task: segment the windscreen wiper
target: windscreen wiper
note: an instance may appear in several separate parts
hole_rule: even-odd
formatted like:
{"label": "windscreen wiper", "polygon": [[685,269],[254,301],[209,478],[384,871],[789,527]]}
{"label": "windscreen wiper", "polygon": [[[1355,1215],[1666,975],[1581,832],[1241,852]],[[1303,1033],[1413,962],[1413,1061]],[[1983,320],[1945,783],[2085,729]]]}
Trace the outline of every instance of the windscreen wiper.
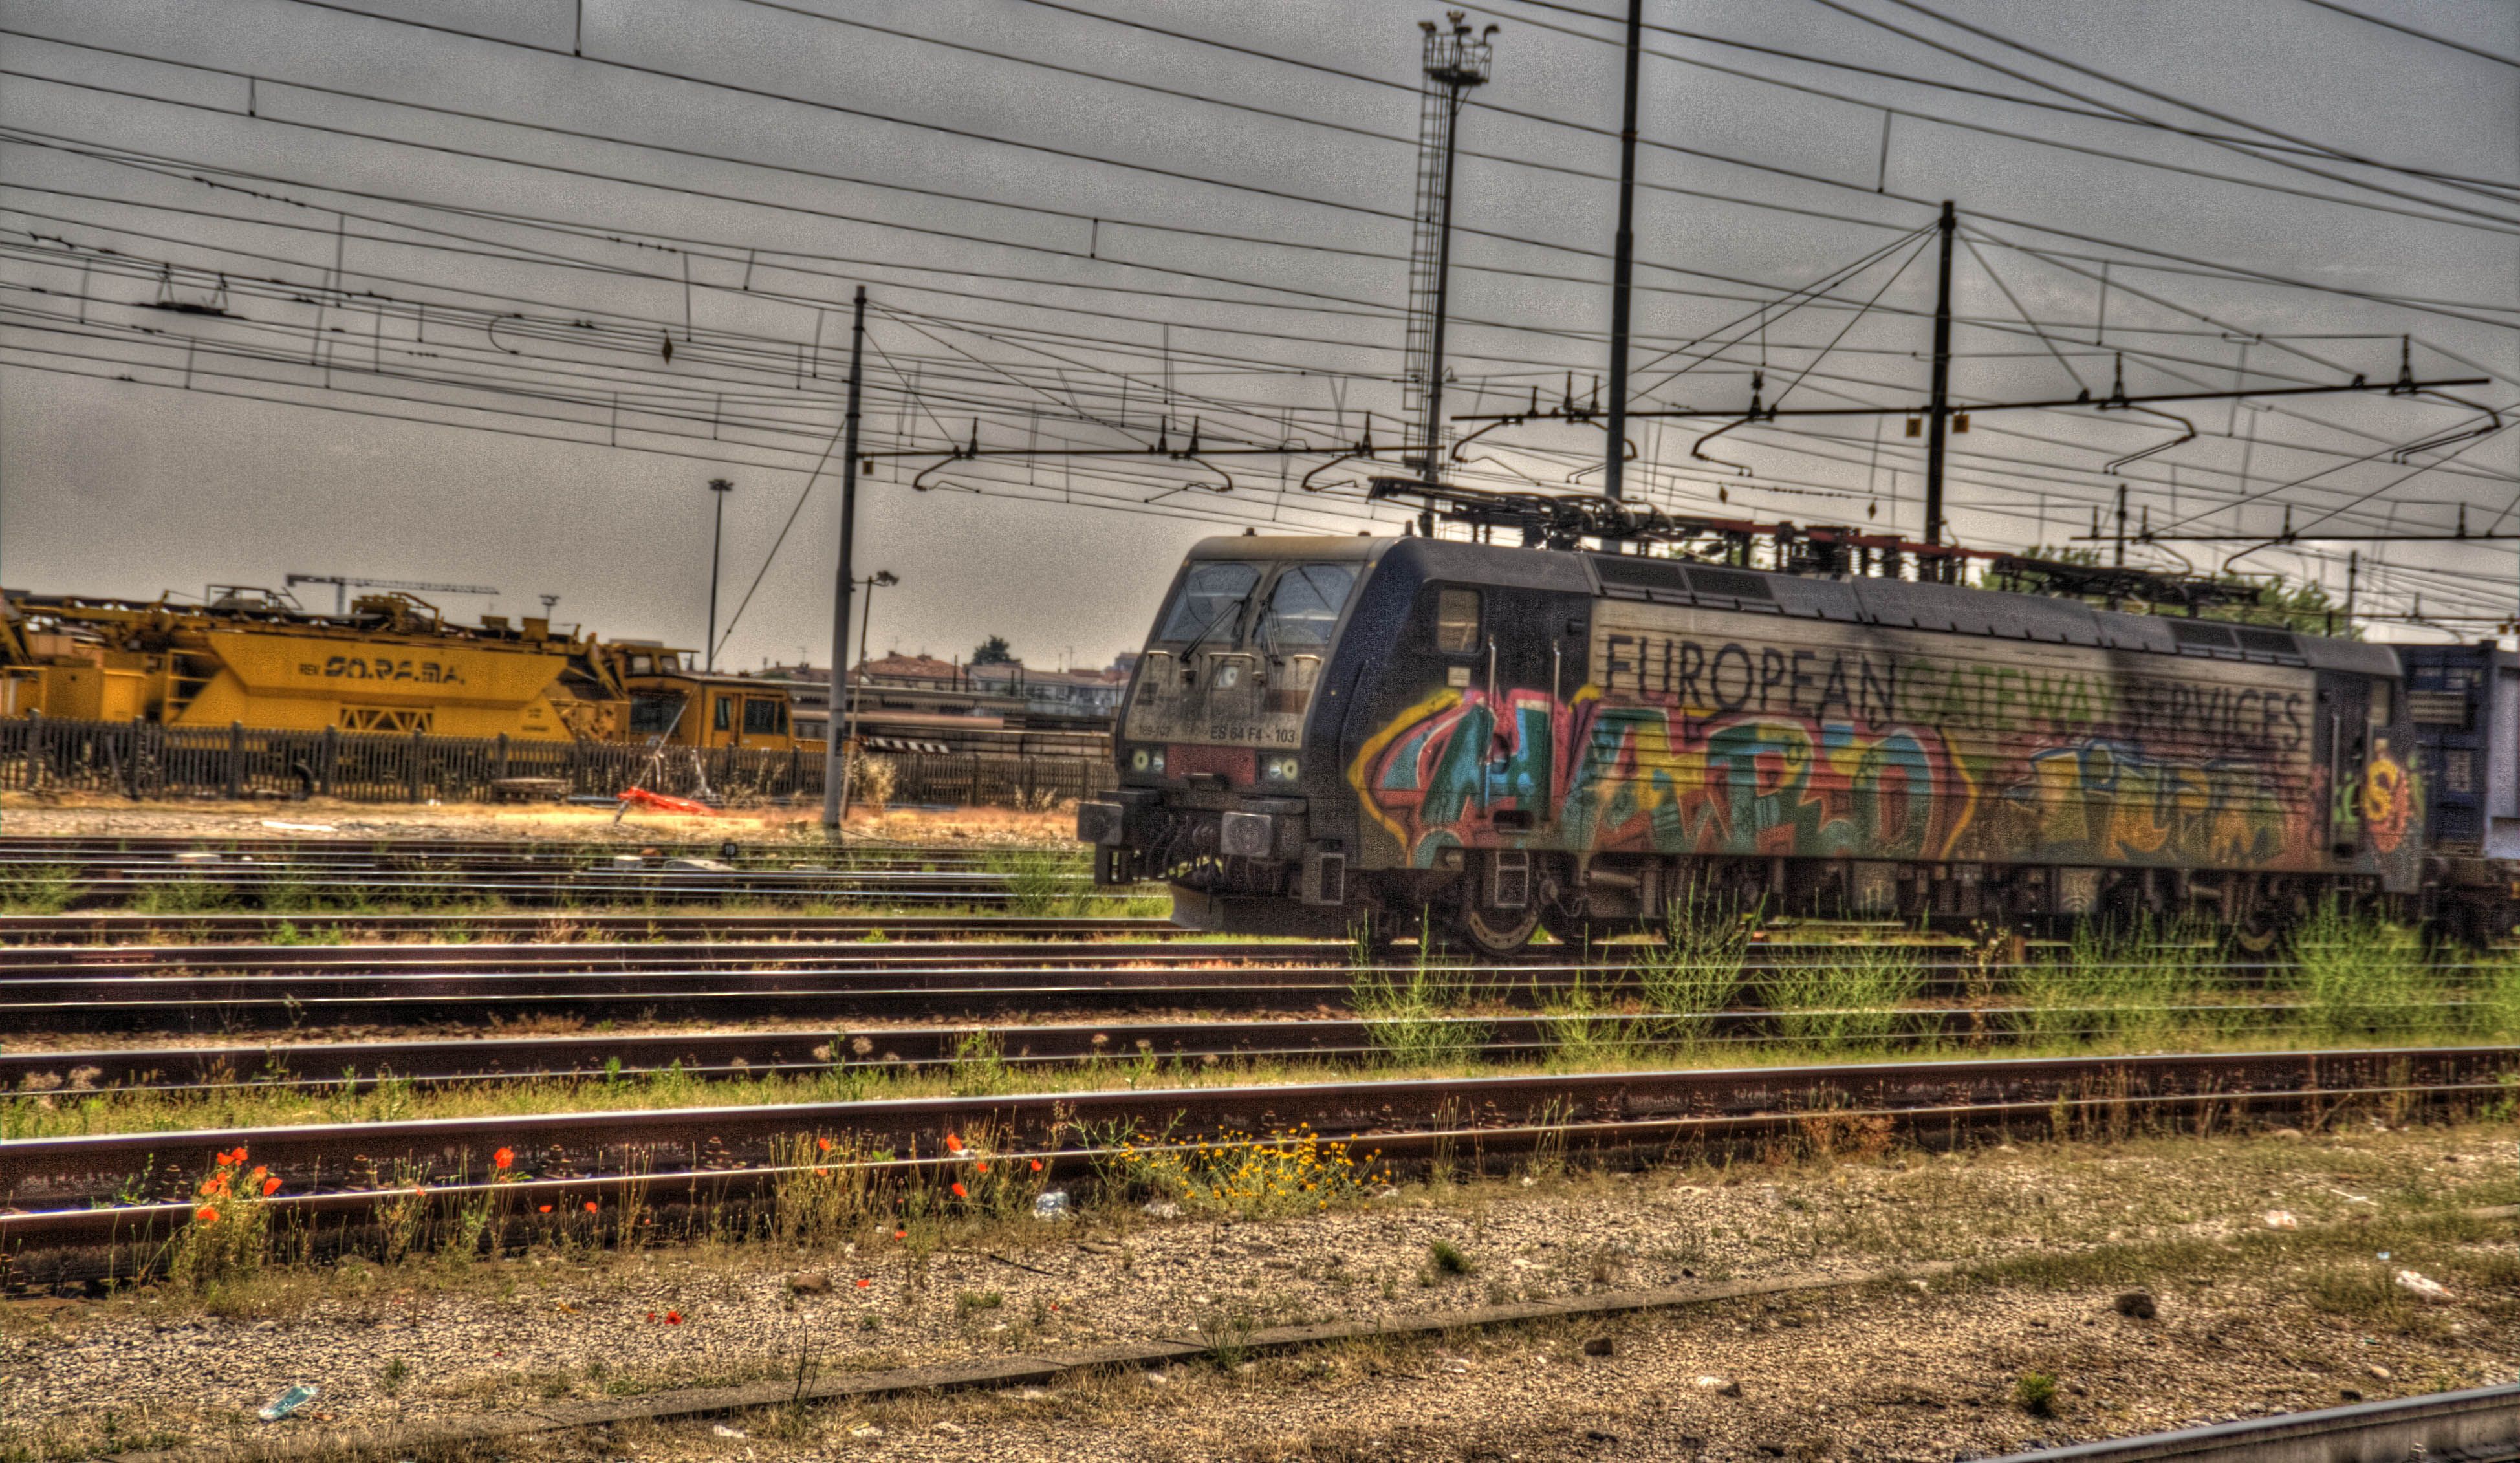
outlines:
{"label": "windscreen wiper", "polygon": [[1183,650],[1181,656],[1184,666],[1188,669],[1191,659],[1208,637],[1226,617],[1229,612],[1237,612],[1248,606],[1257,588],[1256,579],[1252,587],[1235,600],[1221,608]]}

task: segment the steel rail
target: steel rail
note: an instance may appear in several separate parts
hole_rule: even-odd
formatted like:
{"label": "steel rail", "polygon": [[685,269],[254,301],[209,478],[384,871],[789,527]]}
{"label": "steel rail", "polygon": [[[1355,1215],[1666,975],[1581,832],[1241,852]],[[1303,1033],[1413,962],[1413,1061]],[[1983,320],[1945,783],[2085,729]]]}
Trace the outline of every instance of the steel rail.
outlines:
{"label": "steel rail", "polygon": [[[1117,964],[1146,959],[1267,960],[1352,965],[1354,950],[1346,941],[1185,939],[1074,941],[958,940],[852,941],[541,941],[518,943],[150,945],[18,947],[0,953],[0,991],[22,980],[127,972],[160,978],[195,975],[230,977],[383,977],[414,970],[452,974],[520,974],[544,971],[665,971],[1006,964],[1032,961]],[[1440,974],[1472,990],[1517,985],[1529,973],[1582,971],[1630,988],[1651,976],[1642,948],[1599,945],[1545,949],[1542,957],[1489,965],[1443,963]],[[1927,994],[2014,979],[2037,966],[1988,965],[1925,951],[1915,962],[1921,990]],[[1738,964],[1743,979],[1827,966],[1834,945],[1755,947]],[[2221,978],[2245,986],[2267,986],[2297,968],[2279,960],[2224,960],[2214,967]],[[1417,967],[1406,963],[1354,967],[1360,975],[1409,976]]]}
{"label": "steel rail", "polygon": [[1119,964],[1149,959],[1176,962],[1189,959],[1347,963],[1351,948],[1340,942],[1131,940],[1101,941],[973,940],[802,942],[570,942],[443,944],[22,947],[0,953],[0,992],[30,978],[144,973],[155,978],[201,975],[278,977],[395,975],[403,972],[525,974],[551,971],[675,972],[793,967],[869,968],[938,965],[966,967],[1030,963]]}
{"label": "steel rail", "polygon": [[17,981],[0,984],[0,1031],[290,1029],[307,1023],[456,1022],[474,1025],[534,1015],[596,1019],[743,1019],[782,1015],[837,1021],[1001,1014],[1011,1009],[1302,1007],[1348,1000],[1352,987],[1343,966],[1075,967],[877,970],[859,976],[828,970],[691,973],[587,972],[526,976],[413,975],[359,982],[237,979],[227,980]]}
{"label": "steel rail", "polygon": [[1571,1152],[1675,1142],[1809,1122],[1839,1124],[1876,1118],[1962,1132],[1991,1123],[2041,1125],[2079,1114],[2205,1109],[2220,1116],[2323,1114],[2357,1100],[2480,1100],[2506,1091],[2520,1048],[2473,1047],[1912,1062],[1731,1070],[1684,1070],[1142,1089],[459,1118],[327,1126],[60,1136],[0,1141],[0,1249],[112,1228],[113,1212],[79,1207],[131,1195],[185,1201],[217,1152],[243,1146],[294,1196],[337,1197],[393,1187],[467,1185],[495,1174],[494,1149],[518,1154],[517,1173],[546,1181],[709,1184],[734,1169],[775,1170],[786,1146],[828,1135],[856,1151],[930,1160],[964,1141],[1076,1171],[1071,1149],[1110,1145],[1131,1136],[1302,1130],[1395,1156],[1445,1132],[1464,1137],[1473,1154],[1518,1153],[1547,1142]]}
{"label": "steel rail", "polygon": [[459,858],[564,860],[651,852],[667,857],[720,857],[729,847],[766,857],[840,856],[850,859],[973,859],[989,857],[989,846],[967,843],[929,844],[878,844],[860,841],[841,847],[819,841],[767,841],[747,844],[740,838],[695,839],[627,836],[587,840],[461,838],[422,839],[345,833],[333,838],[306,838],[200,835],[0,835],[0,859],[41,853],[96,854],[105,856],[208,854],[253,856],[281,854],[428,859]]}
{"label": "steel rail", "polygon": [[[847,886],[1003,889],[1012,881],[1006,873],[986,868],[936,870],[910,867],[878,869],[618,866],[574,867],[518,865],[482,869],[431,869],[364,864],[298,865],[271,863],[232,864],[91,864],[62,876],[68,885],[88,890],[145,890],[214,885],[246,891],[286,885],[313,891],[361,888],[372,883],[436,889],[492,890],[546,887],[557,883],[691,885],[706,883],[732,887]],[[1047,885],[1092,887],[1089,874],[1074,872],[1046,877]]]}
{"label": "steel rail", "polygon": [[[566,907],[571,903],[692,903],[746,899],[790,900],[848,898],[897,906],[997,904],[1015,898],[1005,879],[978,875],[852,875],[789,876],[642,872],[635,874],[558,874],[548,878],[477,878],[461,881],[428,876],[311,880],[289,878],[249,880],[182,876],[95,881],[81,886],[74,898],[119,899],[164,891],[190,892],[215,887],[234,895],[260,896],[274,889],[314,904],[301,914],[320,918],[327,903],[353,909],[380,899],[442,904],[467,899],[496,899],[521,906]],[[1099,894],[1082,878],[1065,884],[1069,895],[1097,898],[1127,897]]]}
{"label": "steel rail", "polygon": [[2520,1383],[2392,1399],[2024,1452],[2005,1456],[2003,1463],[2507,1463],[2520,1457]]}
{"label": "steel rail", "polygon": [[791,940],[816,936],[856,938],[872,933],[908,940],[962,933],[1091,938],[1117,935],[1158,937],[1185,932],[1166,919],[1131,917],[902,914],[898,915],[667,912],[627,914],[598,910],[572,913],[453,912],[382,914],[348,911],[215,911],[164,914],[112,910],[55,914],[0,914],[0,948],[79,943],[100,946],[153,942],[170,936],[190,940],[267,940],[287,926],[293,934],[336,929],[379,938],[414,935],[440,937],[459,931],[471,939],[499,936],[549,941],[558,936],[627,936],[649,939]]}

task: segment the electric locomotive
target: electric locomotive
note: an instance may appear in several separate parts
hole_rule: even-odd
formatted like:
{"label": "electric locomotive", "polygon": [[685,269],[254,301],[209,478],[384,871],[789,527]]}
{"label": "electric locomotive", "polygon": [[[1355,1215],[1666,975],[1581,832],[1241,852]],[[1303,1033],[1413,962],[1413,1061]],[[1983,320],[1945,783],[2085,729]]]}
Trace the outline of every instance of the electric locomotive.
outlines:
{"label": "electric locomotive", "polygon": [[2423,792],[2426,916],[2468,945],[2482,945],[2510,933],[2520,912],[2520,655],[2488,642],[2472,644],[2403,645],[2396,648],[2405,673],[2415,750],[2413,765]]}
{"label": "electric locomotive", "polygon": [[1120,789],[1078,812],[1101,885],[1167,879],[1181,925],[1241,934],[1436,930],[1487,955],[1511,954],[1538,932],[1654,924],[1687,902],[1721,898],[1777,913],[2034,925],[2092,915],[2204,911],[2260,938],[2328,895],[2411,902],[2423,881],[2423,781],[2400,661],[2389,647],[2261,627],[2096,609],[2079,600],[1888,578],[1818,577],[1634,554],[1402,538],[1244,538],[1202,541],[1180,568],[1139,659],[1114,739]]}

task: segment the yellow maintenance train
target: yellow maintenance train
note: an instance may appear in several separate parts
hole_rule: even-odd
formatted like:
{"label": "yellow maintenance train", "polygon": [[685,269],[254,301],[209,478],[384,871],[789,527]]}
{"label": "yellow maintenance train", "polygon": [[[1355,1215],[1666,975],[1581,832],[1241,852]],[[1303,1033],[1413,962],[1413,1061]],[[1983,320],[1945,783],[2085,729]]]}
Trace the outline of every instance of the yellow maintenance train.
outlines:
{"label": "yellow maintenance train", "polygon": [[0,715],[264,729],[559,740],[663,741],[680,746],[821,751],[822,743],[793,736],[788,689],[782,683],[699,672],[686,649],[554,631],[547,618],[483,616],[477,625],[452,625],[429,603],[401,593],[363,595],[342,615],[312,614],[284,592],[215,585],[199,604],[0,592]]}

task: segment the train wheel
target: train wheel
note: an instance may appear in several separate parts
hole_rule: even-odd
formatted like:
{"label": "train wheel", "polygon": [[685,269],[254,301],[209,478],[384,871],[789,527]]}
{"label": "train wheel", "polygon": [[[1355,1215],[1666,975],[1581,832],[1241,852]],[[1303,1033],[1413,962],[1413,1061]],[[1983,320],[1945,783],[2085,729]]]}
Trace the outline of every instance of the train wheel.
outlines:
{"label": "train wheel", "polygon": [[1539,929],[1540,915],[1537,908],[1519,911],[1483,909],[1465,902],[1458,920],[1458,929],[1473,953],[1484,958],[1497,959],[1509,958],[1522,953]]}

